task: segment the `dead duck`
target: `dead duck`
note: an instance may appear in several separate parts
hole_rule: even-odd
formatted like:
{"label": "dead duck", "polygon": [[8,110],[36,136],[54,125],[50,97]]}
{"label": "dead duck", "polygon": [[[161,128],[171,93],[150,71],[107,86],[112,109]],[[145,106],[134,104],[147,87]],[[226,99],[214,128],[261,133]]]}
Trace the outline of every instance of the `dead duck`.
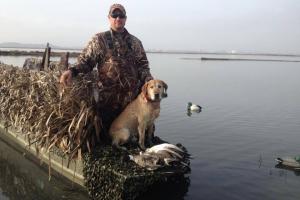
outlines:
{"label": "dead duck", "polygon": [[162,166],[158,157],[153,155],[140,152],[140,154],[134,155],[129,155],[130,160],[134,161],[135,163],[141,167],[146,168],[148,170],[155,170],[161,167],[163,167]]}
{"label": "dead duck", "polygon": [[134,161],[136,164],[149,170],[155,170],[161,167],[173,165],[179,165],[185,167],[187,167],[189,164],[190,155],[185,151],[179,147],[175,145],[167,143],[163,143],[163,144],[156,145],[150,148],[147,148],[143,153],[142,150],[139,154],[135,155],[131,155],[129,156],[130,160]]}
{"label": "dead duck", "polygon": [[188,111],[201,112],[202,108],[201,106],[194,104],[190,102],[188,102],[187,109]]}
{"label": "dead duck", "polygon": [[293,157],[283,157],[281,158],[279,157],[275,159],[278,163],[278,164],[288,167],[292,168],[296,170],[300,170],[300,156],[297,156]]}

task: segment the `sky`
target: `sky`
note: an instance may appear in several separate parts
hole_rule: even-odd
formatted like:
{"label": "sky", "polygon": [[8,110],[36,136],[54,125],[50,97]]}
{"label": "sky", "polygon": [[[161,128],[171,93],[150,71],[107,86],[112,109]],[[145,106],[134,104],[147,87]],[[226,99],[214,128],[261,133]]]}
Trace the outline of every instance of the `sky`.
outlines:
{"label": "sky", "polygon": [[139,38],[146,49],[161,50],[221,51],[226,51],[272,53],[283,53],[300,54],[300,0],[179,0],[121,0],[117,1],[105,0],[0,0],[0,42],[36,43],[40,44],[47,43],[67,47],[84,47],[95,33],[109,30],[109,25],[107,16],[110,5],[114,3],[120,3],[125,6],[127,13],[127,20],[126,27],[129,32]]}

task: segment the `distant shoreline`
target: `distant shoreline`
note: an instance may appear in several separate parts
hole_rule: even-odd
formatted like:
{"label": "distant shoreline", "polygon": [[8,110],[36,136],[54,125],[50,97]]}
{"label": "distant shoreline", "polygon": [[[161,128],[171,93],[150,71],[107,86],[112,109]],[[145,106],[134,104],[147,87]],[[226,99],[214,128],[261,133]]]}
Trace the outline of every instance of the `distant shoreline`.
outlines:
{"label": "distant shoreline", "polygon": [[[42,51],[27,51],[21,50],[23,51],[16,50],[6,51],[0,50],[0,56],[28,56],[26,55],[35,56],[43,56],[44,52]],[[51,51],[51,56],[56,57],[60,57],[69,51],[61,52],[57,52],[53,51],[52,53]],[[76,52],[69,52],[69,57],[76,57],[81,53]]]}
{"label": "distant shoreline", "polygon": [[182,58],[180,59],[187,60],[194,60],[211,61],[260,61],[277,62],[300,62],[300,60],[291,60],[275,59],[264,59],[250,58],[252,59],[248,58],[225,58],[221,57],[217,58],[209,57],[202,57],[198,58]]}
{"label": "distant shoreline", "polygon": [[[242,56],[240,55],[261,56],[281,56],[296,57],[300,57],[300,55],[296,54],[285,54],[265,53],[239,53],[219,52],[210,52],[190,51],[172,51],[152,50],[146,50],[146,53],[165,54],[182,54],[197,55],[201,54],[218,55],[235,55]],[[43,56],[44,50],[45,49],[39,49],[33,50],[27,49],[29,50],[2,50],[6,48],[2,47],[0,49],[0,56],[28,56],[26,55],[35,56]],[[81,49],[53,49],[51,53],[51,56],[57,57],[61,56],[67,52],[69,52],[69,57],[78,57],[80,54]],[[8,48],[11,49],[15,49],[13,48]]]}

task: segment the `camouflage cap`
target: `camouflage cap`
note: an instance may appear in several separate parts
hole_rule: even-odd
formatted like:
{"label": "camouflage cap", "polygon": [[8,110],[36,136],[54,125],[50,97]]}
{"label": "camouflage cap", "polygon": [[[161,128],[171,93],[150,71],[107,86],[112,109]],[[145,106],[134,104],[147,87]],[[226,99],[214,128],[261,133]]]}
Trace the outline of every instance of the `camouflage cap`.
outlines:
{"label": "camouflage cap", "polygon": [[120,4],[114,4],[112,5],[111,6],[109,12],[109,14],[113,14],[112,13],[115,9],[119,9],[122,13],[126,15],[126,12],[124,6]]}

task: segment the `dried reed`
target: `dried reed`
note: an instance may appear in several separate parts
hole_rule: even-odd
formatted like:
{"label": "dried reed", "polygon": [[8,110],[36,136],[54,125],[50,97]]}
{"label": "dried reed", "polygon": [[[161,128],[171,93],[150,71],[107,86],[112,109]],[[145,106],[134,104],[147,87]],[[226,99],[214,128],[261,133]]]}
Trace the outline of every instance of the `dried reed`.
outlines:
{"label": "dried reed", "polygon": [[62,89],[58,81],[60,74],[58,71],[32,71],[2,64],[0,64],[0,101],[1,121],[8,125],[19,129],[20,133],[26,136],[29,145],[35,144],[39,151],[44,150],[48,151],[55,146],[60,148],[70,158],[77,156],[81,157],[81,149],[84,148],[90,151],[96,144],[100,140],[101,120],[96,111],[96,103],[94,99],[94,92],[97,76],[95,72],[85,75],[81,75],[73,81],[72,87]]}

